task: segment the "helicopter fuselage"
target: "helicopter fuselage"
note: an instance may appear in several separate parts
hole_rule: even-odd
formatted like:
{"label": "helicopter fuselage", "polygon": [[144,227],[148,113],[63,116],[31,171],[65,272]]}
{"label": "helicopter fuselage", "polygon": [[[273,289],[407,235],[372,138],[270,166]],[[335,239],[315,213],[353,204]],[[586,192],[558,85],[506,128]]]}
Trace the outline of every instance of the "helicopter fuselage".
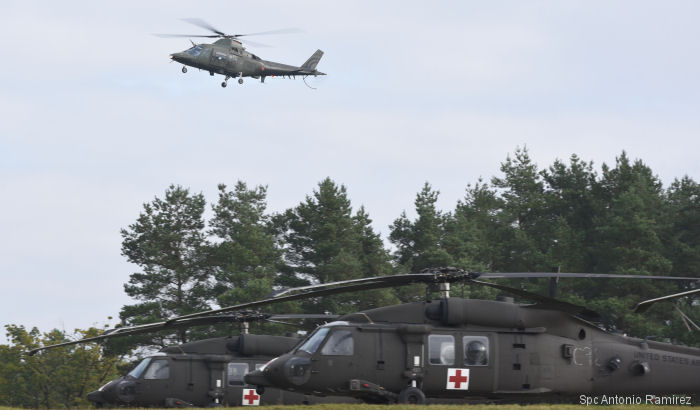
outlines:
{"label": "helicopter fuselage", "polygon": [[246,334],[235,337],[213,338],[165,348],[155,355],[145,358],[126,375],[107,383],[98,390],[88,394],[88,399],[98,406],[179,407],[205,407],[219,405],[231,406],[273,404],[310,404],[328,402],[349,402],[347,397],[328,397],[322,398],[276,389],[269,389],[263,394],[257,394],[254,387],[246,384],[243,379],[245,374],[262,366],[274,356],[293,347],[300,339],[286,337]]}
{"label": "helicopter fuselage", "polygon": [[[326,74],[314,69],[323,54],[319,49],[301,66],[293,66],[265,60],[245,50],[239,42],[229,39],[221,39],[212,44],[198,44],[185,51],[171,54],[170,58],[185,65],[207,71],[212,75],[217,74],[225,75],[226,79],[222,85],[230,78],[241,77],[240,83],[243,77],[260,78],[262,82],[268,76],[317,76]],[[186,72],[184,66],[182,72]]]}
{"label": "helicopter fuselage", "polygon": [[263,368],[246,376],[247,383],[315,394],[341,394],[373,401],[421,402],[426,397],[450,399],[510,399],[560,397],[578,398],[605,394],[632,395],[646,399],[648,395],[687,395],[700,393],[700,349],[637,339],[609,333],[588,322],[561,311],[506,302],[451,298],[432,302],[407,304],[380,308],[341,317],[340,321],[321,327],[290,352],[275,359]]}

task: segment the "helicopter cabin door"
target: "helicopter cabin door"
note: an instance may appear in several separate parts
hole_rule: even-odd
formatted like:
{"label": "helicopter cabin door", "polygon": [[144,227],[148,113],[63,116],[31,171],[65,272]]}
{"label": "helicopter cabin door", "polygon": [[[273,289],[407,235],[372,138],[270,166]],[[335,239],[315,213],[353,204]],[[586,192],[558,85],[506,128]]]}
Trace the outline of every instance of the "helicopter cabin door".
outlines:
{"label": "helicopter cabin door", "polygon": [[165,397],[170,397],[171,393],[171,374],[170,370],[171,364],[169,357],[153,357],[148,367],[142,376],[141,384],[142,388],[142,397],[144,402],[149,403],[157,403]]}
{"label": "helicopter cabin door", "polygon": [[220,74],[224,74],[227,63],[231,58],[231,57],[228,53],[224,52],[214,49],[211,54],[210,60],[210,64],[214,67],[213,71]]}
{"label": "helicopter cabin door", "polygon": [[493,391],[495,380],[496,357],[493,353],[494,349],[495,339],[492,334],[483,332],[433,332],[427,336],[427,354],[426,373],[423,383],[422,390],[427,393],[453,398],[477,395],[487,394]]}

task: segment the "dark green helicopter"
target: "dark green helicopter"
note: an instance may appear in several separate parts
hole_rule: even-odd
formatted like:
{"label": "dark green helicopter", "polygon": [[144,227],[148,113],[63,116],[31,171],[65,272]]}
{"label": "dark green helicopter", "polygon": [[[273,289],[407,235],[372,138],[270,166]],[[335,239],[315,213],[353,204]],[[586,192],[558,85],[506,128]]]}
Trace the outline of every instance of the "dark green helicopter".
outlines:
{"label": "dark green helicopter", "polygon": [[[186,74],[188,66],[207,71],[212,75],[217,74],[224,75],[225,79],[220,85],[226,88],[229,78],[238,78],[239,85],[243,83],[243,77],[250,77],[264,81],[266,77],[280,76],[289,78],[326,75],[325,73],[318,71],[316,67],[323,55],[323,51],[318,50],[300,66],[295,66],[264,60],[246,50],[239,38],[245,36],[279,34],[299,32],[295,29],[287,29],[245,34],[227,34],[215,28],[208,23],[200,19],[184,19],[189,22],[210,31],[215,34],[208,35],[156,34],[162,37],[195,37],[220,38],[211,44],[195,44],[190,48],[184,51],[171,54],[170,59],[183,64],[182,72]],[[245,41],[251,45],[256,45],[256,43]]]}
{"label": "dark green helicopter", "polygon": [[[689,396],[700,394],[700,349],[628,337],[610,332],[599,326],[597,313],[583,307],[519,289],[481,280],[508,278],[612,278],[695,281],[699,278],[637,275],[616,275],[577,273],[481,273],[445,268],[418,273],[359,279],[290,289],[266,299],[173,318],[162,322],[133,327],[124,331],[136,333],[190,325],[225,321],[229,312],[243,312],[272,304],[364,290],[418,283],[440,287],[440,299],[390,306],[349,314],[319,328],[285,354],[270,360],[263,367],[261,361],[248,364],[248,372],[243,379],[249,394],[256,385],[255,395],[268,395],[271,388],[318,396],[344,396],[370,402],[424,403],[435,400],[449,400],[454,403],[474,400],[553,401],[578,399],[586,404],[607,404],[595,401],[601,398],[622,395],[634,404],[688,404]],[[532,304],[517,304],[510,298],[494,301],[456,298],[449,295],[450,284],[456,282],[489,287],[536,302]],[[636,310],[641,312],[656,302],[700,293],[700,288],[639,303]],[[215,373],[221,378],[200,374],[194,382],[217,387],[216,380],[226,380],[227,374],[220,366]],[[255,360],[275,355],[269,350]],[[174,364],[179,363],[172,353],[167,353]],[[226,353],[233,355],[235,340]],[[160,403],[169,398],[160,394]],[[163,404],[178,405],[171,400]]]}
{"label": "dark green helicopter", "polygon": [[[577,400],[583,404],[691,404],[693,396],[700,393],[700,349],[629,337],[609,332],[595,324],[600,318],[596,313],[583,307],[518,289],[480,280],[476,278],[533,277],[621,277],[639,279],[699,279],[627,275],[537,273],[491,274],[472,273],[454,269],[444,269],[414,274],[361,279],[303,288],[309,297],[372,288],[390,287],[419,282],[441,286],[442,299],[383,307],[342,316],[337,321],[320,327],[290,352],[275,359],[245,377],[247,383],[258,386],[258,393],[272,387],[313,394],[331,394],[352,396],[371,402],[425,403],[426,398],[506,400]],[[449,298],[449,284],[458,281],[473,285],[492,287],[536,302],[532,304],[517,304],[510,298],[497,301]],[[700,288],[643,302],[636,307],[641,312],[654,302],[700,293]],[[625,403],[613,402],[611,396],[624,398]]]}
{"label": "dark green helicopter", "polygon": [[145,358],[126,375],[108,382],[97,390],[89,393],[86,397],[98,407],[134,406],[139,407],[204,407],[222,405],[226,406],[280,404],[350,403],[357,401],[347,397],[319,397],[276,389],[269,389],[263,394],[258,394],[253,386],[247,385],[243,379],[246,374],[261,367],[271,359],[290,350],[300,341],[300,337],[290,337],[247,334],[248,323],[259,321],[266,321],[302,327],[301,323],[289,323],[302,320],[325,321],[336,319],[338,315],[272,314],[249,311],[242,311],[227,315],[206,316],[185,320],[176,320],[170,323],[162,322],[144,325],[111,329],[101,336],[58,344],[32,350],[29,355],[45,349],[166,330],[221,323],[240,323],[242,334],[235,336],[213,338],[165,347],[158,352]]}

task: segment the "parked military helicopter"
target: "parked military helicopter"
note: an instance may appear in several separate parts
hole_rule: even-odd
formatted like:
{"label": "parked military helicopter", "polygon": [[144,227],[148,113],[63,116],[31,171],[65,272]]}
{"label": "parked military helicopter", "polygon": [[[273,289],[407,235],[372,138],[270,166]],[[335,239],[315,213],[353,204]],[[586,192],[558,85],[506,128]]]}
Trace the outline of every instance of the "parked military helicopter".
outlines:
{"label": "parked military helicopter", "polygon": [[[247,383],[259,386],[258,393],[269,386],[313,394],[338,394],[356,397],[372,402],[424,403],[426,397],[507,399],[548,398],[565,396],[584,397],[607,394],[626,395],[636,403],[671,404],[691,404],[691,396],[700,393],[700,349],[632,338],[608,332],[591,322],[597,318],[596,313],[576,305],[513,288],[477,280],[477,277],[499,277],[487,274],[481,275],[453,269],[446,269],[435,272],[353,280],[320,286],[327,294],[369,287],[376,288],[419,282],[440,284],[444,296],[437,300],[384,307],[346,315],[335,322],[320,327],[290,352],[275,359],[245,377]],[[512,299],[497,301],[449,298],[449,284],[456,281],[495,288],[538,302],[530,305],[515,304]],[[700,293],[700,288],[640,303],[638,310],[658,301]],[[606,277],[602,275],[550,274],[550,277]],[[523,273],[519,277],[540,277],[544,275]],[[305,287],[313,293],[318,286]]]}
{"label": "parked military helicopter", "polygon": [[[212,75],[219,74],[226,76],[221,86],[226,88],[228,79],[237,77],[239,85],[243,83],[243,77],[250,77],[264,81],[266,77],[281,76],[291,78],[301,75],[304,79],[309,76],[327,75],[315,69],[323,55],[323,51],[318,50],[300,66],[295,66],[264,60],[246,50],[239,38],[244,36],[278,34],[296,32],[296,29],[287,29],[245,34],[226,34],[201,19],[184,19],[189,22],[210,31],[215,34],[207,35],[157,34],[162,37],[195,37],[220,38],[211,44],[198,44],[192,43],[192,47],[184,51],[171,54],[169,58],[183,64],[182,72],[186,74],[188,66],[207,71]],[[257,43],[246,41],[252,46]]]}
{"label": "parked military helicopter", "polygon": [[[361,290],[421,283],[441,287],[442,299],[386,307],[350,314],[318,329],[288,353],[272,360],[259,370],[248,373],[243,379],[247,384],[257,386],[258,396],[273,387],[299,393],[349,396],[372,402],[398,402],[421,403],[427,398],[451,399],[511,399],[536,398],[540,400],[574,395],[623,394],[637,396],[651,394],[680,394],[673,396],[661,396],[660,400],[685,400],[687,394],[700,393],[700,349],[626,337],[607,332],[594,324],[598,317],[596,313],[583,307],[518,289],[477,279],[545,277],[655,279],[698,281],[691,277],[554,273],[477,273],[451,269],[439,269],[420,273],[359,279],[297,288],[281,292],[271,298],[173,318],[162,322],[117,330],[127,334],[219,321],[229,313],[287,301],[306,299]],[[512,300],[492,301],[449,298],[449,286],[455,282],[491,287],[536,302],[532,305],[515,304]],[[639,303],[638,310],[658,301],[700,293],[700,288]]]}
{"label": "parked military helicopter", "polygon": [[[269,389],[263,394],[258,394],[253,386],[246,385],[243,379],[244,375],[260,367],[273,358],[288,351],[300,341],[300,337],[288,337],[250,334],[246,332],[237,336],[213,338],[163,348],[156,354],[146,357],[126,375],[105,384],[96,391],[90,392],[87,398],[97,406],[180,407],[223,405],[227,406],[277,404],[349,403],[356,400],[346,397],[319,397],[276,389]],[[245,331],[249,322],[264,321],[278,322],[292,320],[303,320],[326,321],[336,319],[338,315],[275,315],[249,311],[244,311],[229,315],[220,315],[216,317],[201,317],[165,325],[160,323],[114,329],[96,337],[68,342],[32,350],[29,355],[44,349],[152,332],[156,329],[161,330],[211,324],[223,322],[240,322]]]}

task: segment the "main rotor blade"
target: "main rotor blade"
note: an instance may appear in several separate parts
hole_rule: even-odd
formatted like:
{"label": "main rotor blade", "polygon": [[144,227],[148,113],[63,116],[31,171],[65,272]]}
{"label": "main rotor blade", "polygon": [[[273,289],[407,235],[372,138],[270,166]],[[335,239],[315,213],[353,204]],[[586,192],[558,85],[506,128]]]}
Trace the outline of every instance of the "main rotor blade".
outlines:
{"label": "main rotor blade", "polygon": [[263,43],[249,41],[247,40],[243,40],[242,42],[246,45],[254,47],[265,48],[272,48],[273,46]]}
{"label": "main rotor blade", "polygon": [[303,30],[296,28],[285,28],[283,29],[273,30],[261,32],[241,34],[235,34],[232,36],[236,37],[264,35],[285,34],[296,34],[303,33]]}
{"label": "main rotor blade", "polygon": [[199,18],[183,18],[182,20],[215,33],[219,35],[220,36],[227,36],[225,33],[217,29],[207,22]]}
{"label": "main rotor blade", "polygon": [[39,351],[58,347],[105,340],[111,338],[129,336],[140,334],[149,333],[176,328],[185,328],[200,325],[207,325],[225,322],[243,322],[266,321],[291,320],[314,320],[318,319],[329,320],[337,319],[341,315],[321,314],[276,314],[264,313],[253,311],[245,311],[230,315],[213,315],[167,321],[156,322],[147,324],[121,327],[107,330],[105,333],[99,336],[56,344],[33,349],[28,352],[30,356],[35,354]]}
{"label": "main rotor blade", "polygon": [[647,300],[641,302],[637,304],[633,310],[636,313],[642,313],[649,309],[654,303],[662,301],[674,299],[695,294],[700,293],[700,289],[696,289],[688,291],[669,295]]}
{"label": "main rotor blade", "polygon": [[178,34],[168,34],[154,33],[153,35],[158,37],[165,38],[172,38],[189,37],[210,38],[218,38],[223,36],[217,35],[200,35]]}
{"label": "main rotor blade", "polygon": [[681,277],[671,276],[649,275],[608,274],[594,273],[562,273],[540,272],[509,272],[507,273],[473,273],[480,278],[496,279],[505,278],[608,278],[612,279],[616,278],[627,279],[644,279],[667,280],[681,280],[700,281],[700,277]]}

